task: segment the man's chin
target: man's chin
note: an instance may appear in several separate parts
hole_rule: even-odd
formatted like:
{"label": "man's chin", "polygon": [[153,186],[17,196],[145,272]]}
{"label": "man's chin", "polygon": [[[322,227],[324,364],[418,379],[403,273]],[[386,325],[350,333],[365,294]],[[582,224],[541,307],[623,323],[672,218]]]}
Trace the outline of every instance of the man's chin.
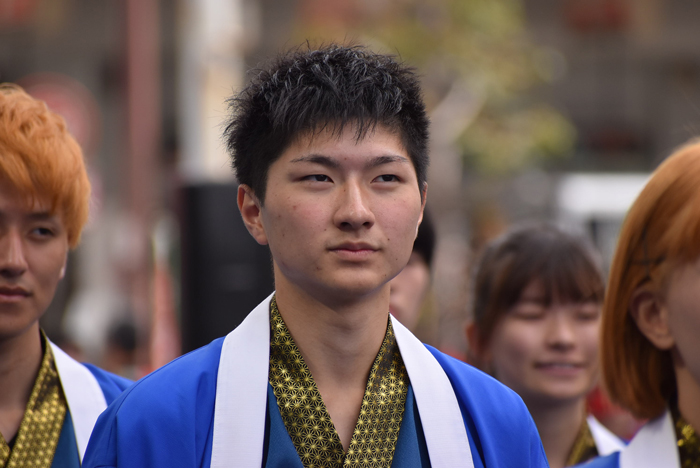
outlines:
{"label": "man's chin", "polygon": [[377,282],[368,281],[364,282],[356,281],[351,282],[340,282],[333,284],[319,285],[320,287],[316,288],[313,295],[317,297],[325,297],[332,301],[347,303],[351,303],[366,300],[378,294],[382,294],[385,283],[381,284],[377,284]]}

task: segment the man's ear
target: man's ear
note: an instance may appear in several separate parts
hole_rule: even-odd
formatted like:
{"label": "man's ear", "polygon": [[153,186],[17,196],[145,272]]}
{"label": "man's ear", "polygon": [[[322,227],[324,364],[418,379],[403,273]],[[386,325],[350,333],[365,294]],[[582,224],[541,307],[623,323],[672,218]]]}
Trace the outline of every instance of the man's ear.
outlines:
{"label": "man's ear", "polygon": [[421,191],[421,198],[422,198],[420,214],[418,222],[416,227],[416,231],[414,239],[418,234],[418,230],[423,219],[425,207],[426,207],[427,196],[427,192],[428,186],[427,182],[424,182],[423,187]]}
{"label": "man's ear", "polygon": [[237,199],[237,203],[244,223],[248,231],[257,242],[262,245],[267,245],[268,241],[262,221],[262,213],[261,204],[251,188],[244,184],[238,186]]}
{"label": "man's ear", "polygon": [[662,350],[666,350],[670,349],[674,346],[675,342],[670,330],[668,316],[668,309],[664,304],[658,293],[652,290],[647,286],[641,286],[636,289],[632,295],[630,303],[630,313],[637,326],[643,335],[657,348]]}
{"label": "man's ear", "polygon": [[67,252],[62,266],[60,271],[59,278],[59,279],[63,279],[65,276],[67,264],[68,256]]}

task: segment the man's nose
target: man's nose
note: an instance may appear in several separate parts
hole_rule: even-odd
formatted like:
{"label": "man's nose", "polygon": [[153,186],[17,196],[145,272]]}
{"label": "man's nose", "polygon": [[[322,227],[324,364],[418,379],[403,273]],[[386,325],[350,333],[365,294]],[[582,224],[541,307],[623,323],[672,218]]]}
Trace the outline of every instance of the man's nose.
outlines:
{"label": "man's nose", "polygon": [[361,227],[370,227],[375,223],[375,218],[369,202],[369,194],[366,193],[366,189],[357,181],[348,181],[342,186],[339,196],[338,205],[335,213],[334,220],[337,226],[342,229],[358,229]]}
{"label": "man's nose", "polygon": [[27,268],[27,263],[25,255],[25,249],[21,234],[16,229],[10,229],[0,235],[0,275],[6,277],[13,277],[21,275]]}

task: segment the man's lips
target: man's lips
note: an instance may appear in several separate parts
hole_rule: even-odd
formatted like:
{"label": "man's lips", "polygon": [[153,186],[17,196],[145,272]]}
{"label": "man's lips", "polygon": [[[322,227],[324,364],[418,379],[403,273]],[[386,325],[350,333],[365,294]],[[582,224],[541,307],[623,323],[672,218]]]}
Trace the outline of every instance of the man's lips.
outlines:
{"label": "man's lips", "polygon": [[32,294],[25,289],[20,287],[16,287],[0,286],[0,301],[5,302],[13,302],[21,300],[24,298],[28,297]]}
{"label": "man's lips", "polygon": [[30,294],[28,291],[23,288],[19,287],[6,287],[0,286],[0,295],[8,295],[29,296]]}
{"label": "man's lips", "polygon": [[342,258],[350,260],[363,260],[367,258],[379,249],[367,243],[344,243],[332,247],[329,250],[337,254]]}
{"label": "man's lips", "polygon": [[368,243],[361,242],[357,243],[351,242],[343,243],[330,248],[330,250],[341,250],[356,251],[369,250],[374,251],[378,249]]}

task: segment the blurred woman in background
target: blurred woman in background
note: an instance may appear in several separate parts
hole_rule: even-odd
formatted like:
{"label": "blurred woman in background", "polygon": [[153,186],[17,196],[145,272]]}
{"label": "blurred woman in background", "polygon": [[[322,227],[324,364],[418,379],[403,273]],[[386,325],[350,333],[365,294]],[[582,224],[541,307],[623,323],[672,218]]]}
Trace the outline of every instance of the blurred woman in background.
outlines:
{"label": "blurred woman in background", "polygon": [[582,241],[552,226],[527,226],[514,229],[487,245],[477,266],[474,278],[473,297],[473,322],[467,326],[467,336],[474,363],[517,392],[525,402],[538,428],[550,466],[556,468],[573,465],[600,455],[606,455],[622,448],[623,443],[591,416],[587,415],[586,396],[596,383],[598,373],[600,308],[603,300],[604,285],[598,264],[590,248]]}
{"label": "blurred woman in background", "polygon": [[696,430],[700,425],[700,144],[694,142],[679,149],[659,166],[629,211],[622,228],[610,273],[608,292],[605,300],[602,329],[603,377],[613,400],[639,417],[651,419],[623,451],[594,461],[586,466],[634,468],[654,467],[683,468],[700,466],[700,447]]}

